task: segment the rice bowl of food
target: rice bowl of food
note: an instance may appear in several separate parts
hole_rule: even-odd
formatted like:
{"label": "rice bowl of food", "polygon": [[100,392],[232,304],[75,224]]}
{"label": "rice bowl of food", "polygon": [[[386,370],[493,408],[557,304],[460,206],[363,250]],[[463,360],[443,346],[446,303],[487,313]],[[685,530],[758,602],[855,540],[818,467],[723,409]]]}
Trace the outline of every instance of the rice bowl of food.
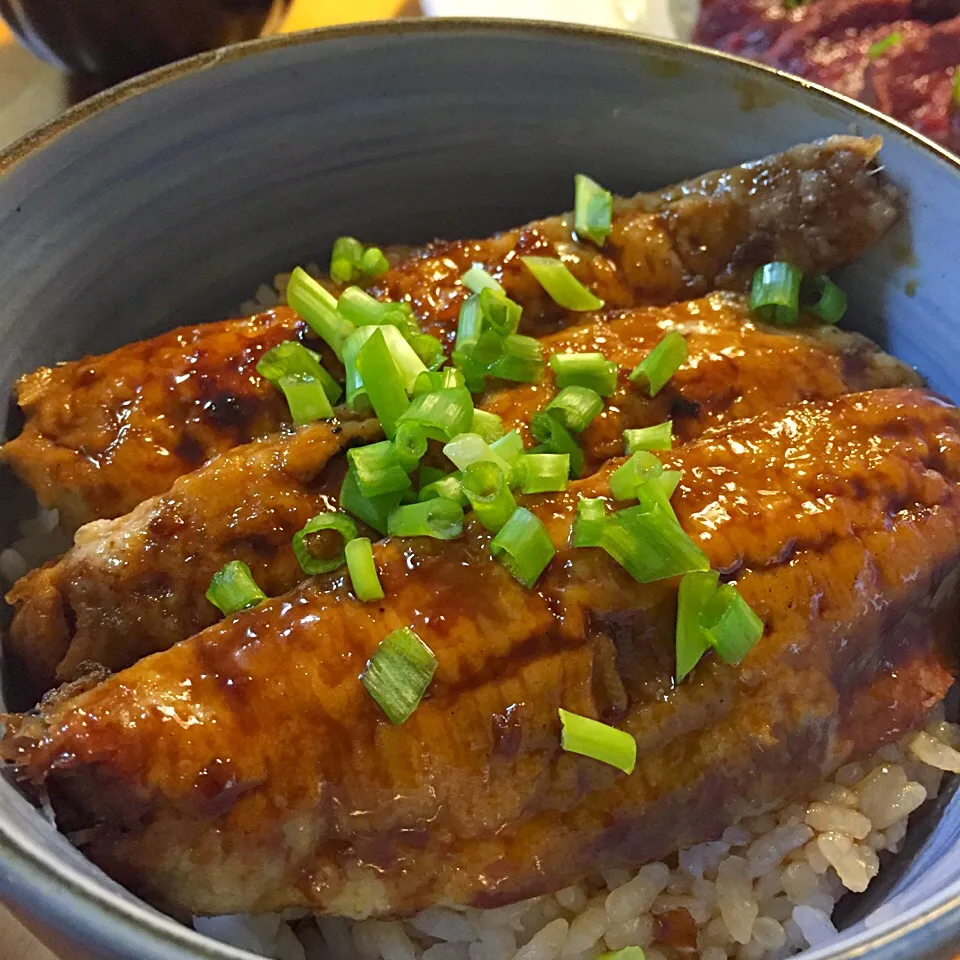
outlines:
{"label": "rice bowl of food", "polygon": [[951,359],[957,289],[949,247],[960,217],[960,172],[946,153],[842,99],[719,54],[577,28],[444,22],[373,27],[263,41],[170,68],[113,92],[8,153],[0,193],[6,286],[4,380],[18,404],[5,425],[5,679],[2,890],[34,926],[102,956],[389,960],[777,960],[791,956],[948,957],[957,941],[954,778],[960,763],[954,696],[960,538],[960,416]]}

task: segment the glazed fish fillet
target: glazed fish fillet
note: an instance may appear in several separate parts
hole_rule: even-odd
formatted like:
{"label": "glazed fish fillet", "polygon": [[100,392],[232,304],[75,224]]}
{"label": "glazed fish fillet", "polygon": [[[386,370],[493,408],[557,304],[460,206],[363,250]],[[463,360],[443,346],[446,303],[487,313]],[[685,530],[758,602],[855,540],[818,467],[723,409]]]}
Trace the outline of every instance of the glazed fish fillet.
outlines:
{"label": "glazed fish fillet", "polygon": [[[756,266],[770,259],[788,259],[810,274],[827,271],[856,258],[877,241],[898,217],[897,192],[876,173],[874,159],[881,141],[836,136],[828,140],[617,203],[612,234],[602,251],[573,241],[570,216],[551,218],[487,240],[431,245],[396,262],[371,291],[380,297],[408,300],[427,331],[451,339],[460,303],[467,294],[458,277],[474,262],[486,264],[525,311],[523,331],[537,335],[583,318],[556,309],[519,261],[521,254],[562,255],[575,274],[616,308],[702,296],[716,287],[744,291]],[[222,451],[279,430],[288,416],[282,397],[254,371],[262,352],[283,340],[304,335],[304,325],[285,307],[253,318],[186,328],[97,357],[40,370],[21,378],[16,392],[27,421],[21,434],[0,449],[0,456],[34,489],[44,507],[56,507],[71,528],[92,519],[124,515],[145,498],[167,491],[175,479]]]}
{"label": "glazed fish fillet", "polygon": [[[716,836],[739,817],[775,807],[819,782],[826,771],[916,727],[952,682],[960,553],[960,412],[924,391],[892,389],[815,402],[730,425],[663,456],[684,474],[674,501],[680,522],[766,623],[764,637],[737,668],[707,656],[680,686],[673,682],[676,581],[639,585],[600,550],[566,548],[578,496],[605,495],[613,463],[569,492],[526,499],[548,528],[559,552],[534,591],[523,590],[489,554],[489,535],[474,526],[459,541],[385,540],[374,548],[386,599],[369,605],[355,601],[339,575],[308,581],[297,590],[224,621],[80,694],[49,700],[36,714],[8,717],[3,750],[24,781],[49,788],[66,830],[80,829],[85,851],[122,883],[160,904],[194,913],[265,911],[301,905],[353,917],[410,913],[435,903],[491,906],[556,889],[585,874],[664,857],[679,847]],[[439,667],[426,697],[405,725],[392,727],[357,678],[385,634],[409,624],[435,652]],[[561,750],[558,707],[615,724],[637,738],[639,760],[633,774]]]}
{"label": "glazed fish fillet", "polygon": [[[168,493],[146,501],[125,517],[94,522],[78,530],[75,546],[61,560],[25,575],[6,596],[16,609],[7,642],[41,690],[74,677],[84,661],[95,661],[113,670],[129,667],[142,655],[163,649],[213,623],[218,613],[203,597],[212,575],[226,562],[238,558],[250,564],[256,580],[270,596],[292,589],[303,577],[291,548],[291,537],[312,515],[335,506],[345,467],[344,456],[332,457],[358,438],[379,439],[375,421],[335,428],[320,424],[238,448],[180,479]],[[676,439],[684,441],[725,422],[807,399],[829,399],[845,392],[917,383],[917,375],[861,336],[822,326],[781,330],[753,323],[743,296],[719,294],[666,308],[637,309],[543,338],[545,353],[600,350],[621,366],[619,389],[581,438],[590,470],[623,451],[622,430],[674,419]],[[629,372],[665,333],[674,329],[686,335],[691,357],[653,400],[626,379]],[[556,394],[551,375],[535,386],[518,386],[489,393],[481,406],[502,416],[506,427],[526,433],[529,419]]]}

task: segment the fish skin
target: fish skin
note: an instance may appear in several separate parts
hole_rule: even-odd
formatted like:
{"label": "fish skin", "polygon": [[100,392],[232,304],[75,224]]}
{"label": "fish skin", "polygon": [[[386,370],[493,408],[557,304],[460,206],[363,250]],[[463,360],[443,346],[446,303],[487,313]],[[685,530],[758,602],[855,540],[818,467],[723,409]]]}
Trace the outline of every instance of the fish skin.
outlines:
{"label": "fish skin", "polygon": [[[228,561],[239,558],[250,565],[256,581],[272,597],[293,588],[304,577],[290,547],[291,537],[314,514],[337,507],[347,441],[380,438],[375,423],[345,424],[336,437],[325,423],[235,448],[178,480],[169,492],[143,502],[126,517],[89,523],[78,531],[76,545],[58,561],[26,574],[6,596],[15,609],[5,646],[26,666],[38,693],[69,680],[90,660],[115,671],[130,666],[141,656],[161,650],[213,623],[217,612],[203,596],[212,574]],[[846,392],[919,382],[915,374],[858,335],[822,326],[771,328],[753,322],[744,296],[716,293],[699,301],[599,316],[589,323],[543,338],[544,353],[601,350],[621,367],[618,390],[580,438],[590,471],[623,452],[622,431],[673,419],[677,444],[725,422],[811,398],[830,398]],[[667,331],[680,331],[687,339],[691,356],[654,400],[627,379],[630,371]],[[480,406],[501,416],[507,429],[518,428],[529,446],[528,422],[557,393],[551,372],[537,385],[516,385],[488,392]]]}
{"label": "fish skin", "polygon": [[[352,917],[404,915],[434,903],[491,906],[557,889],[586,874],[661,858],[680,847],[714,837],[738,817],[769,810],[815,785],[830,770],[914,729],[945,694],[956,671],[955,626],[960,598],[960,411],[921,389],[889,389],[810,403],[730,424],[662,456],[666,466],[684,471],[673,504],[685,530],[736,586],[765,623],[764,638],[738,667],[706,655],[682,685],[673,681],[675,580],[638,585],[600,550],[565,546],[579,497],[604,495],[616,460],[566,492],[523,499],[546,525],[559,552],[534,591],[525,590],[488,556],[489,534],[472,524],[461,541],[386,540],[374,548],[386,599],[365,605],[352,598],[341,574],[313,579],[289,594],[240,613],[76,696],[52,700],[36,714],[7,717],[3,753],[24,783],[49,787],[65,821],[84,829],[84,851],[117,879],[158,904],[196,914],[271,911],[294,905]],[[379,641],[399,626],[412,626],[437,655],[438,670],[426,697],[405,725],[392,727],[357,678]],[[558,707],[615,724],[637,739],[637,767],[632,775],[560,749]]]}
{"label": "fish skin", "polygon": [[[897,191],[875,172],[880,140],[842,136],[798,146],[777,155],[616,202],[612,234],[602,250],[572,240],[570,215],[550,218],[485,240],[432,244],[398,258],[370,290],[377,297],[409,301],[426,331],[452,342],[460,304],[467,294],[458,277],[475,261],[484,263],[524,308],[522,332],[539,336],[584,319],[555,306],[519,260],[520,255],[562,255],[573,273],[614,308],[697,298],[716,288],[745,292],[756,267],[771,259],[790,259],[807,273],[826,272],[858,257],[884,234],[901,212]],[[56,507],[71,530],[90,520],[122,516],[147,497],[166,492],[177,477],[231,447],[263,437],[290,423],[283,396],[255,372],[261,353],[283,340],[307,337],[305,325],[285,306],[254,317],[184,328],[112,352],[24,375],[16,388],[27,421],[21,434],[0,447],[0,455],[37,494],[43,507]]]}

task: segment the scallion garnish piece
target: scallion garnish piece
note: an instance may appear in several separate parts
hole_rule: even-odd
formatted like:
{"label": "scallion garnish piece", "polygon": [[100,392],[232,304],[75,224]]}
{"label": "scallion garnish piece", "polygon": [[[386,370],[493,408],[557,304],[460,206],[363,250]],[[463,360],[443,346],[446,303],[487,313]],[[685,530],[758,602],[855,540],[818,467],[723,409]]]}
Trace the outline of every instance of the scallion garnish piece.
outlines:
{"label": "scallion garnish piece", "polygon": [[404,421],[398,424],[393,441],[396,457],[402,468],[409,474],[419,466],[420,461],[426,453],[428,448],[427,438],[420,426],[412,421]]}
{"label": "scallion garnish piece", "polygon": [[471,396],[468,390],[463,386],[438,389],[416,397],[400,418],[400,422],[411,422],[419,426],[426,436],[431,439],[446,441],[452,440],[455,436],[469,431],[473,421],[474,410]]}
{"label": "scallion garnish piece", "polygon": [[716,571],[691,572],[683,576],[680,582],[678,593],[676,633],[676,678],[679,682],[690,673],[710,646],[702,627],[701,620],[705,606],[712,596],[717,586],[719,575]]}
{"label": "scallion garnish piece", "polygon": [[[615,951],[605,952],[598,955],[594,960],[646,960],[646,956],[642,948],[637,946],[628,946]],[[805,0],[798,0],[797,5],[807,1]]]}
{"label": "scallion garnish piece", "polygon": [[585,458],[582,450],[574,437],[559,421],[544,410],[533,415],[530,424],[530,431],[534,438],[540,443],[543,449],[539,452],[546,452],[570,455],[570,476],[579,477],[582,472]]}
{"label": "scallion garnish piece", "polygon": [[691,572],[709,570],[709,562],[706,556],[682,529],[673,516],[661,509],[639,506],[621,510],[611,515],[603,525],[599,545],[621,566],[640,583],[647,583]]}
{"label": "scallion garnish piece", "polygon": [[599,247],[603,246],[612,229],[612,194],[584,174],[576,174],[575,179],[575,231],[579,237],[588,239]]}
{"label": "scallion garnish piece", "polygon": [[533,494],[567,490],[570,467],[569,454],[560,454],[542,453],[540,454],[523,454],[514,465],[513,476],[520,487],[523,494]]}
{"label": "scallion garnish piece", "polygon": [[668,420],[656,425],[643,428],[623,430],[623,435],[626,454],[632,454],[638,451],[663,450],[670,450],[672,446],[672,421]]}
{"label": "scallion garnish piece", "polygon": [[877,59],[890,49],[897,46],[901,45],[903,41],[903,35],[901,31],[894,31],[870,45],[867,50],[867,55],[870,60]]}
{"label": "scallion garnish piece", "polygon": [[750,310],[760,321],[784,326],[796,324],[799,314],[799,302],[802,273],[795,265],[781,261],[774,261],[763,265],[756,270],[753,278],[750,297]]}
{"label": "scallion garnish piece", "polygon": [[399,506],[392,511],[387,520],[387,531],[390,536],[401,537],[425,536],[442,540],[449,540],[461,535],[463,527],[463,509],[455,500],[444,497],[437,497],[423,501]]}
{"label": "scallion garnish piece", "polygon": [[316,354],[294,340],[280,344],[265,353],[256,365],[258,373],[279,388],[285,395],[294,423],[299,425],[333,417],[330,394],[336,399],[341,392],[338,384],[322,366]]}
{"label": "scallion garnish piece", "polygon": [[[410,405],[404,385],[404,380],[393,358],[382,329],[377,329],[366,341],[358,352],[355,363],[369,400],[388,438],[393,439],[397,433],[397,421]],[[424,453],[427,446],[424,438]]]}
{"label": "scallion garnish piece", "polygon": [[478,294],[484,289],[489,289],[501,294],[505,294],[503,287],[495,278],[491,276],[481,264],[475,263],[462,275],[461,281],[473,294]]}
{"label": "scallion garnish piece", "polygon": [[563,388],[545,407],[544,412],[554,417],[567,429],[576,433],[582,432],[603,409],[603,398],[589,387],[569,386]]}
{"label": "scallion garnish piece", "polygon": [[418,333],[409,337],[408,341],[416,354],[427,369],[432,371],[442,366],[446,359],[443,346],[438,338],[430,334]]}
{"label": "scallion garnish piece", "polygon": [[764,628],[763,622],[755,613],[732,584],[724,584],[717,588],[704,607],[701,618],[701,623],[707,640],[724,662],[731,664],[739,664],[761,638]]}
{"label": "scallion garnish piece", "polygon": [[635,738],[626,732],[598,721],[572,713],[560,708],[558,712],[562,725],[561,744],[562,750],[585,756],[613,766],[628,774],[633,772],[636,762],[637,747]]}
{"label": "scallion garnish piece", "polygon": [[516,334],[510,334],[503,339],[501,355],[489,365],[488,371],[491,376],[516,382],[535,383],[542,377],[545,367],[541,343],[532,337]]}
{"label": "scallion garnish piece", "polygon": [[502,292],[497,292],[490,288],[480,289],[478,295],[479,305],[483,318],[484,324],[502,337],[516,333],[518,328],[522,312],[521,305],[511,300]]}
{"label": "scallion garnish piece", "polygon": [[330,277],[336,282],[342,284],[353,282],[363,277],[373,278],[382,274],[389,268],[389,264],[381,249],[372,246],[365,248],[356,238],[344,236],[337,239],[334,243],[331,256]]}
{"label": "scallion garnish piece", "polygon": [[563,388],[571,386],[585,387],[593,390],[602,397],[612,396],[616,392],[618,369],[617,364],[608,360],[599,352],[592,353],[565,353],[552,355],[549,361],[558,387]]}
{"label": "scallion garnish piece", "polygon": [[407,492],[407,488],[374,497],[367,497],[362,493],[358,482],[356,470],[351,466],[348,470],[340,489],[339,502],[342,509],[384,535],[387,533],[387,517],[396,507]]}
{"label": "scallion garnish piece", "polygon": [[826,275],[820,275],[804,279],[801,285],[801,299],[805,310],[812,313],[828,324],[836,324],[845,314],[847,307],[847,298],[845,292]]}
{"label": "scallion garnish piece", "polygon": [[523,442],[518,430],[511,430],[503,436],[489,444],[491,451],[512,467],[523,453]]}
{"label": "scallion garnish piece", "polygon": [[473,412],[473,417],[469,432],[478,434],[489,444],[505,436],[505,429],[501,418],[497,415],[481,409],[475,408]]}
{"label": "scallion garnish piece", "polygon": [[355,537],[346,544],[345,551],[345,557],[349,576],[354,593],[358,600],[366,602],[383,599],[384,593],[377,572],[373,557],[371,541],[365,537]]}
{"label": "scallion garnish piece", "polygon": [[461,481],[462,489],[469,501],[477,518],[487,530],[497,534],[516,509],[516,502],[508,487],[502,469],[494,463],[487,461],[477,461],[463,470]]}
{"label": "scallion garnish piece", "polygon": [[205,595],[208,600],[226,616],[256,605],[267,599],[266,595],[255,582],[250,567],[242,561],[230,561],[214,574]]}
{"label": "scallion garnish piece", "polygon": [[646,386],[650,397],[655,397],[688,357],[688,349],[686,341],[679,332],[673,331],[666,335],[634,369],[629,376],[630,381]]}
{"label": "scallion garnish piece", "polygon": [[469,501],[462,488],[462,475],[460,471],[455,471],[443,475],[424,484],[420,489],[418,499],[424,501],[436,498],[447,498],[457,503],[463,508],[469,507]]}
{"label": "scallion garnish piece", "polygon": [[464,470],[473,463],[480,462],[491,462],[497,465],[507,477],[511,471],[511,464],[506,461],[487,444],[480,435],[473,433],[462,433],[443,446],[443,452],[451,462],[455,464],[460,470]]}
{"label": "scallion garnish piece", "polygon": [[414,349],[397,327],[391,325],[380,328],[394,361],[404,380],[404,388],[408,394],[412,394],[415,383],[420,374],[426,371],[426,366]]}
{"label": "scallion garnish piece", "polygon": [[337,299],[301,268],[297,267],[293,270],[286,291],[287,301],[291,308],[302,317],[315,333],[331,347],[338,359],[343,360],[343,346],[346,339],[354,329],[354,325],[337,312]]}
{"label": "scallion garnish piece", "polygon": [[597,310],[604,306],[604,302],[583,286],[560,259],[545,257],[533,257],[529,256],[520,258],[554,302],[566,309],[579,312]]}
{"label": "scallion garnish piece", "polygon": [[338,312],[357,327],[373,325],[391,325],[405,328],[410,321],[410,317],[402,305],[377,300],[359,287],[352,286],[346,288],[341,294],[337,303]]}
{"label": "scallion garnish piece", "polygon": [[646,481],[660,476],[663,472],[662,463],[653,454],[646,451],[638,451],[609,476],[609,484],[612,496],[617,500],[628,500],[636,498],[638,486]]}
{"label": "scallion garnish piece", "polygon": [[437,661],[433,653],[412,629],[405,627],[394,631],[381,641],[360,677],[362,683],[393,724],[400,725],[410,717],[419,704],[433,677],[437,667]]}
{"label": "scallion garnish piece", "polygon": [[[294,534],[292,544],[293,550],[303,571],[309,575],[322,574],[338,568],[345,562],[344,545],[357,536],[357,526],[347,514],[336,511],[330,511],[318,515],[309,520],[301,530]],[[312,548],[318,534],[324,531],[332,531],[339,536],[337,548],[323,557]]]}
{"label": "scallion garnish piece", "polygon": [[420,374],[414,383],[413,396],[417,397],[437,390],[464,386],[465,382],[462,372],[451,366],[438,370],[429,370]]}
{"label": "scallion garnish piece", "polygon": [[606,519],[606,504],[602,498],[584,498],[577,503],[577,512],[572,529],[571,542],[573,547],[594,547],[599,546],[602,529]]}
{"label": "scallion garnish piece", "polygon": [[484,319],[480,304],[479,295],[473,295],[465,300],[461,305],[458,318],[458,327],[452,356],[456,364],[460,367],[472,352],[479,340],[484,328]]}
{"label": "scallion garnish piece", "polygon": [[389,440],[354,448],[347,451],[348,460],[355,472],[360,492],[368,499],[391,493],[402,493],[411,487],[410,479],[398,459],[394,445]]}
{"label": "scallion garnish piece", "polygon": [[681,471],[663,471],[658,474],[648,475],[638,483],[633,493],[640,505],[651,508],[658,506],[676,520],[676,515],[670,501],[682,477]]}
{"label": "scallion garnish piece", "polygon": [[527,509],[518,507],[491,541],[491,553],[508,571],[512,576],[528,589],[534,585],[556,552],[547,530],[541,521]]}

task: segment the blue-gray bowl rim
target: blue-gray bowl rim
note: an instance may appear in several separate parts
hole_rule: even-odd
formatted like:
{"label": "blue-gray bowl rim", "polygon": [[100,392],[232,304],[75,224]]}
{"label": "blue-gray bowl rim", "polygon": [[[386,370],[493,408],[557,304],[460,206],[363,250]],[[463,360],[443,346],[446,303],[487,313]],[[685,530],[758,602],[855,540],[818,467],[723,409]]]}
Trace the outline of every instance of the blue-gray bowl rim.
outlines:
{"label": "blue-gray bowl rim", "polygon": [[[815,83],[732,54],[684,42],[640,35],[608,28],[537,20],[468,17],[383,20],[306,30],[247,41],[180,60],[118,84],[82,102],[0,150],[0,177],[64,134],[114,106],[182,78],[233,61],[290,46],[299,46],[374,34],[399,35],[501,30],[550,36],[580,37],[667,51],[679,57],[724,61],[787,87],[805,89],[810,96],[836,104],[902,136],[960,177],[960,158],[937,143],[880,111]],[[14,836],[0,817],[0,889],[22,908],[42,901],[48,909],[29,913],[77,917],[77,908],[85,903],[114,925],[115,946],[126,948],[129,956],[147,960],[257,960],[256,955],[204,938],[185,926],[70,875],[69,871],[41,860]],[[877,933],[867,942],[821,955],[821,960],[858,960],[872,955],[880,960],[894,955],[885,951],[915,931],[923,929],[927,946],[937,951],[960,939],[960,893],[931,905],[924,914],[891,930]],[[911,960],[923,960],[919,955],[910,953]]]}

